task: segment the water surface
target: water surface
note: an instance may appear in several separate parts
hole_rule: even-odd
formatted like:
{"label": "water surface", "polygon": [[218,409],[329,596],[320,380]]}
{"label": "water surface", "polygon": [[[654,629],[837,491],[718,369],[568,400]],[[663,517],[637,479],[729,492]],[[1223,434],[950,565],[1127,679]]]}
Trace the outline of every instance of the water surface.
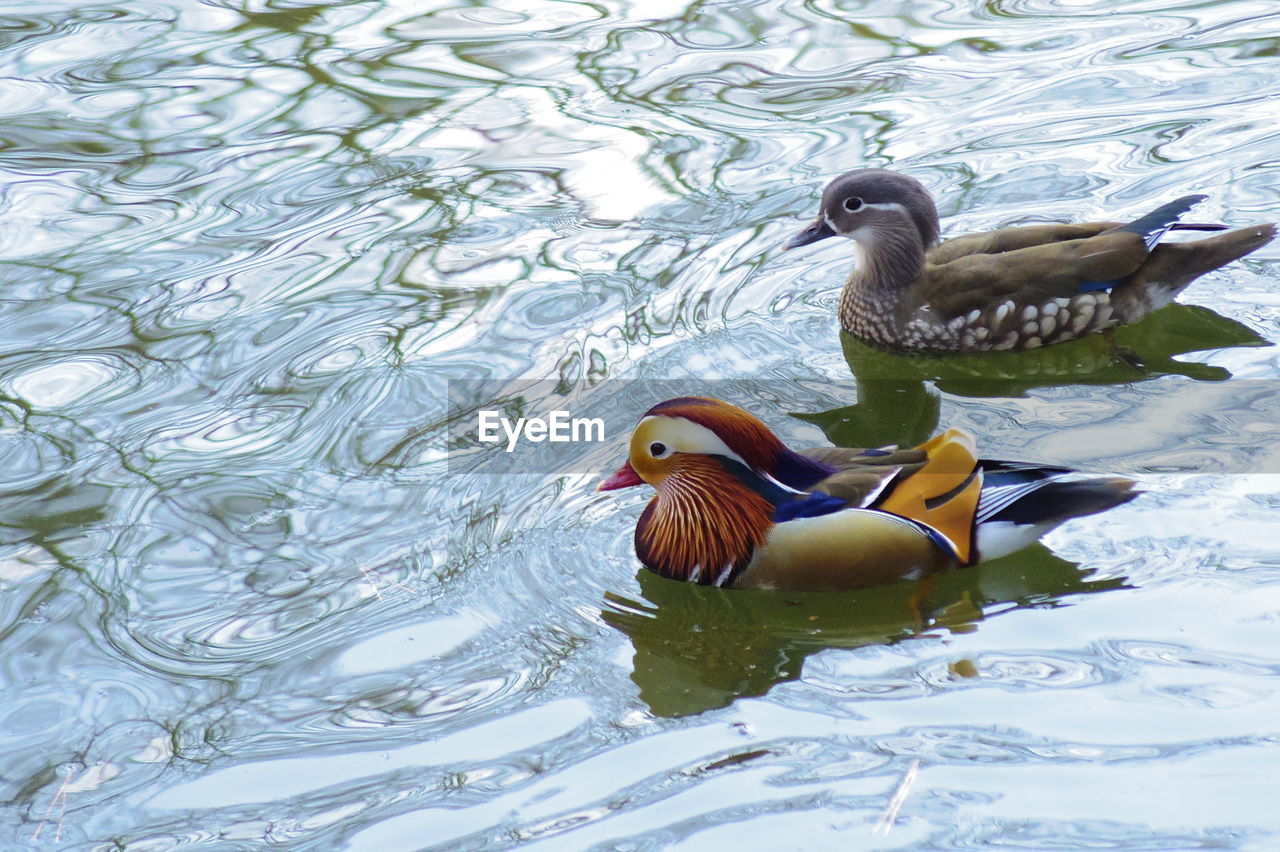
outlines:
{"label": "water surface", "polygon": [[[1106,345],[1090,341],[1014,362],[953,363],[887,357],[838,336],[833,312],[848,246],[779,253],[831,175],[864,164],[914,173],[937,195],[947,233],[1035,221],[1135,216],[1188,191],[1211,196],[1195,215],[1236,225],[1275,220],[1280,209],[1280,18],[1270,2],[656,2],[156,2],[7,4],[0,9],[0,276],[0,754],[0,846],[74,849],[635,849],[1276,848],[1280,615],[1275,378],[1280,372],[1280,249],[1274,245],[1191,286],[1183,302]],[[1124,508],[1062,527],[1041,550],[944,579],[918,622],[904,606],[909,589],[817,598],[715,594],[638,575],[629,540],[643,494],[596,495],[590,474],[465,476],[447,466],[448,380],[524,378],[587,386],[639,378],[687,385],[741,378],[742,399],[791,440],[860,444],[920,439],[944,424],[973,430],[987,454],[1135,474],[1149,494]]]}

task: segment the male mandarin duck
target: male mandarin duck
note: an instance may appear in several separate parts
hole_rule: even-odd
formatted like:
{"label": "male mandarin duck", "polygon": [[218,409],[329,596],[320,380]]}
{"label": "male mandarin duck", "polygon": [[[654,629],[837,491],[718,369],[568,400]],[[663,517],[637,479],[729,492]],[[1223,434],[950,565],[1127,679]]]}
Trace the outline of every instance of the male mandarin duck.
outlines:
{"label": "male mandarin duck", "polygon": [[900,349],[945,352],[1027,349],[1069,340],[1138,320],[1168,303],[1196,278],[1256,250],[1275,238],[1275,224],[1250,226],[1191,242],[1160,243],[1169,230],[1227,230],[1222,224],[1178,224],[1178,218],[1208,196],[1187,194],[1129,223],[1102,222],[1023,226],[964,236],[938,244],[940,221],[932,198],[919,180],[884,169],[861,169],[837,177],[824,189],[818,219],[783,245],[787,250],[838,235],[853,238],[859,256],[840,296],[839,319],[843,329],[876,345]]}
{"label": "male mandarin duck", "polygon": [[1132,481],[1118,478],[1069,479],[1070,469],[977,459],[972,439],[960,430],[947,431],[917,448],[789,450],[758,418],[736,406],[711,398],[685,397],[666,401],[647,411],[631,437],[629,461],[599,486],[602,491],[649,483],[657,492],[640,517],[635,534],[636,554],[646,567],[668,578],[720,587],[823,591],[854,589],[925,576],[1009,554],[1031,544],[1065,520],[1107,510],[1135,498]]}

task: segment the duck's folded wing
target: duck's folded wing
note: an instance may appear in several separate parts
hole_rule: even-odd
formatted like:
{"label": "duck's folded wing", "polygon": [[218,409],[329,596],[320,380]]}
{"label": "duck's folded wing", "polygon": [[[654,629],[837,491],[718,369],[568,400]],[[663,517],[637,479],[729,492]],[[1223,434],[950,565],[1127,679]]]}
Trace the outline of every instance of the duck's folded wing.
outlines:
{"label": "duck's folded wing", "polygon": [[946,264],[969,255],[987,255],[1087,238],[1120,226],[1121,223],[1096,222],[1075,224],[1047,224],[1007,228],[995,231],[966,235],[946,241],[928,252],[927,262],[931,264]]}
{"label": "duck's folded wing", "polygon": [[1005,230],[978,236],[956,247],[940,246],[928,255],[928,263],[922,275],[921,301],[945,316],[960,316],[1010,299],[1015,306],[1043,304],[1049,300],[1066,299],[1111,289],[1138,270],[1167,232],[1178,226],[1178,219],[1205,198],[1201,195],[1187,195],[1169,202],[1126,224],[1090,223],[1082,225],[1049,225]]}
{"label": "duck's folded wing", "polygon": [[920,300],[945,316],[961,316],[972,310],[983,310],[1009,299],[1016,306],[1041,304],[1059,298],[1068,299],[1109,288],[1138,270],[1149,254],[1142,236],[1131,231],[1111,230],[1090,238],[1030,247],[994,254],[967,255],[945,265],[926,267],[921,277]]}
{"label": "duck's folded wing", "polygon": [[858,449],[825,447],[801,450],[801,454],[833,469],[834,473],[812,486],[811,490],[839,498],[856,507],[870,506],[895,479],[919,470],[927,460],[926,452],[920,448],[903,449],[892,447],[877,449]]}
{"label": "duck's folded wing", "polygon": [[973,557],[974,520],[983,479],[972,437],[959,430],[948,430],[915,449],[888,448],[877,450],[833,449],[805,450],[803,454],[836,469],[835,473],[814,485],[811,490],[843,499],[851,506],[880,509],[924,524],[939,533],[951,544],[955,556],[961,563],[968,563]]}

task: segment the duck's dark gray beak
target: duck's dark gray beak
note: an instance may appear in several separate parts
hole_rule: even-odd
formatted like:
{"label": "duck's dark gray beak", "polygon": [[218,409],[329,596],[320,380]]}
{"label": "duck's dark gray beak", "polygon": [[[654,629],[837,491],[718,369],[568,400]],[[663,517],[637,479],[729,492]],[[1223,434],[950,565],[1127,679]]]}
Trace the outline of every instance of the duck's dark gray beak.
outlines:
{"label": "duck's dark gray beak", "polygon": [[836,236],[836,232],[828,226],[824,219],[820,218],[794,236],[783,245],[783,249],[791,249],[807,245],[829,237]]}

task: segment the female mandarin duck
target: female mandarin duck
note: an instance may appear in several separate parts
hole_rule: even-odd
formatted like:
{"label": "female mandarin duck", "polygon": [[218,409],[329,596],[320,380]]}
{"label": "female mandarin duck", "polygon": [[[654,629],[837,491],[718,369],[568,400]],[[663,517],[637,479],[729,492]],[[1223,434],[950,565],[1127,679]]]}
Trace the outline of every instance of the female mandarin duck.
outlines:
{"label": "female mandarin duck", "polygon": [[951,567],[970,565],[1020,550],[1065,520],[1102,511],[1134,499],[1133,482],[1120,478],[1068,479],[1069,469],[976,459],[971,437],[955,429],[913,449],[858,450],[834,448],[797,452],[788,449],[764,424],[743,409],[715,399],[690,397],[669,400],[650,409],[632,434],[629,461],[598,487],[603,491],[649,483],[657,492],[640,517],[635,534],[636,553],[646,567],[668,578],[723,587],[814,591],[856,589],[906,579],[917,579]]}
{"label": "female mandarin duck", "polygon": [[1167,303],[1198,277],[1254,251],[1275,238],[1275,224],[1253,226],[1186,243],[1159,243],[1168,230],[1226,230],[1221,224],[1178,224],[1178,218],[1207,196],[1189,195],[1175,200],[1130,223],[1050,224],[1011,228],[956,238],[937,245],[940,225],[934,202],[923,185],[911,177],[881,169],[862,169],[836,177],[824,190],[818,219],[783,246],[790,249],[838,235],[854,239],[859,259],[843,288],[838,314],[843,329],[876,345],[913,350],[958,352],[1033,348],[1076,338],[1138,320]]}

